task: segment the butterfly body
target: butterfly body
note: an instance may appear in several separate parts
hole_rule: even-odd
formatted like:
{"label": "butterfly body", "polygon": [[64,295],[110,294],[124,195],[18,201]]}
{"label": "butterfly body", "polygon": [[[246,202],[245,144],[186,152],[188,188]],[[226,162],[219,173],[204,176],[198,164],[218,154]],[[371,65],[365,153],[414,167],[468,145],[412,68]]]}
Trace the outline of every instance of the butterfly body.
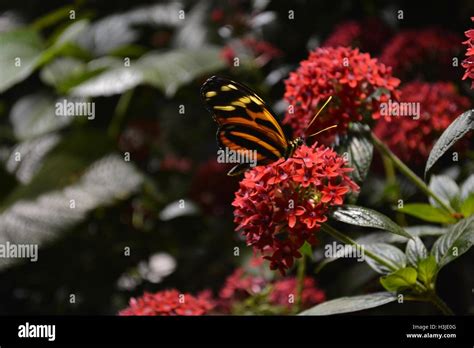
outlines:
{"label": "butterfly body", "polygon": [[[208,110],[219,125],[216,136],[218,144],[222,148],[226,147],[238,153],[242,153],[246,151],[256,151],[258,165],[268,164],[283,158],[290,158],[297,147],[304,143],[303,138],[297,138],[293,140],[289,140],[274,114],[259,96],[249,88],[232,80],[212,75],[203,85],[201,89],[201,96]],[[250,167],[249,163],[240,163],[227,174],[237,175]]]}

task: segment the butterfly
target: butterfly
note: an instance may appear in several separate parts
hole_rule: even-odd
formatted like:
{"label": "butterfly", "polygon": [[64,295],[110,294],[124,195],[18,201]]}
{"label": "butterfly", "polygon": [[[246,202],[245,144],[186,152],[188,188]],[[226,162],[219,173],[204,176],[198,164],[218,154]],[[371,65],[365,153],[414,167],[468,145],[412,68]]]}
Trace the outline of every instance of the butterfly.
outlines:
{"label": "butterfly", "polygon": [[[248,87],[229,79],[217,76],[212,76],[204,82],[201,88],[201,97],[207,109],[213,116],[218,125],[216,137],[218,145],[222,149],[228,148],[236,153],[246,153],[254,151],[258,165],[263,165],[271,163],[283,158],[287,159],[292,156],[297,147],[304,143],[304,139],[300,137],[290,140],[285,133],[282,126],[273,112],[257,94]],[[229,171],[227,175],[239,175],[251,167],[251,163],[239,163]],[[330,97],[308,125],[308,129],[331,98]],[[336,126],[331,126],[309,136],[313,136]]]}

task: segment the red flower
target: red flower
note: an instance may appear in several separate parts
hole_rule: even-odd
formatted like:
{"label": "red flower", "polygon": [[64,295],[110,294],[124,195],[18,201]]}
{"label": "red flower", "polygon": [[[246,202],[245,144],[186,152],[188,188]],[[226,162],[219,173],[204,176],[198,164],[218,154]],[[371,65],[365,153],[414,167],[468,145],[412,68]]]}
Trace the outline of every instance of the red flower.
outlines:
{"label": "red flower", "polygon": [[[280,305],[290,309],[293,304],[291,299],[297,297],[297,280],[295,277],[291,277],[275,282],[269,295],[269,302],[275,305]],[[308,308],[324,301],[325,299],[325,292],[316,287],[316,283],[314,279],[309,277],[305,277],[303,285],[302,298],[301,304],[303,309]]]}
{"label": "red flower", "polygon": [[381,55],[380,61],[387,65],[392,67],[395,74],[400,77],[405,79],[412,78],[418,78],[417,74],[422,70],[428,78],[447,78],[451,77],[455,71],[452,67],[452,59],[459,51],[458,43],[462,40],[457,34],[433,28],[419,30],[407,30],[399,33],[391,39],[384,49]]}
{"label": "red flower", "polygon": [[454,85],[450,83],[441,82],[435,83],[412,82],[402,86],[400,103],[418,103],[420,114],[418,120],[416,115],[411,117],[401,116],[396,116],[386,117],[378,122],[374,130],[376,135],[384,141],[402,160],[410,162],[414,164],[420,164],[425,162],[434,143],[453,120],[470,106],[469,100],[465,97],[459,95]]}
{"label": "red flower", "polygon": [[152,294],[147,292],[146,291],[142,297],[130,299],[129,307],[124,309],[119,312],[119,315],[124,316],[166,316],[181,315],[186,316],[203,315],[209,312],[213,307],[213,305],[209,299],[207,293],[205,293],[201,296],[195,297],[189,294],[182,294],[173,289],[174,290],[166,290]]}
{"label": "red flower", "polygon": [[[391,76],[391,69],[371,58],[369,54],[361,53],[356,49],[341,47],[329,48],[319,48],[310,53],[308,60],[302,61],[299,68],[286,79],[286,92],[284,97],[290,106],[283,122],[290,125],[298,136],[303,135],[305,128],[327,98],[333,95],[333,100],[320,115],[316,123],[320,129],[337,124],[336,130],[329,134],[346,131],[349,122],[375,119],[379,118],[379,105],[390,97],[396,99],[398,95],[396,88],[399,84],[399,80]],[[313,130],[308,130],[306,135],[313,133]]]}
{"label": "red flower", "polygon": [[250,37],[233,40],[222,49],[221,54],[223,58],[230,66],[234,66],[234,58],[237,57],[241,60],[251,59],[259,66],[263,66],[271,60],[282,56],[282,52],[272,44],[268,42]]}
{"label": "red flower", "polygon": [[282,274],[293,265],[294,258],[302,257],[298,250],[306,242],[315,245],[316,241],[314,233],[318,230],[321,224],[327,220],[327,213],[332,206],[342,204],[344,197],[349,190],[358,190],[358,186],[349,178],[348,173],[353,169],[347,168],[343,158],[336,153],[332,149],[315,144],[311,147],[302,144],[290,159],[278,161],[266,166],[259,166],[247,171],[234,200],[234,220],[238,225],[237,230],[242,232],[246,239],[247,244],[263,254],[265,259],[270,260],[270,269],[279,269]]}
{"label": "red flower", "polygon": [[[474,29],[471,29],[467,31],[466,30],[465,34],[468,39],[462,43],[468,46],[466,53],[467,58],[462,62],[462,66],[466,69],[465,73],[462,78],[463,80],[469,77],[472,80],[471,85],[471,89],[474,89]],[[474,21],[474,17],[471,17],[471,20]]]}
{"label": "red flower", "polygon": [[[263,276],[263,269],[252,267],[250,270],[242,268],[236,269],[226,280],[219,294],[220,304],[221,310],[226,313],[232,313],[232,306],[238,304],[253,296],[257,296],[268,291],[266,302],[273,306],[280,306],[284,308],[286,312],[292,308],[296,301],[297,293],[297,281],[295,277],[289,277],[275,281],[267,279]],[[304,281],[301,306],[303,310],[310,307],[325,300],[325,293],[321,289],[317,288],[315,280],[307,276]]]}
{"label": "red flower", "polygon": [[356,48],[356,47],[366,52],[377,53],[390,35],[391,33],[389,29],[382,21],[377,18],[370,18],[362,22],[354,21],[347,21],[339,24],[322,45],[322,47],[331,47],[346,46]]}
{"label": "red flower", "polygon": [[250,296],[258,293],[262,291],[266,285],[266,281],[263,276],[246,274],[243,268],[238,268],[227,278],[223,287],[220,291],[219,296],[221,300],[227,301],[231,300],[233,301],[242,300]]}

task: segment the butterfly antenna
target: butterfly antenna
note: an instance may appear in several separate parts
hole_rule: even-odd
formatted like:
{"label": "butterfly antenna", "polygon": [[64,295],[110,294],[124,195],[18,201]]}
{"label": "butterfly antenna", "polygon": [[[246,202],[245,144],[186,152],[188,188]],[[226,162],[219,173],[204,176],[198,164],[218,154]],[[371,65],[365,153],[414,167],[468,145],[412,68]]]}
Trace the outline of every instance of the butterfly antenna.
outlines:
{"label": "butterfly antenna", "polygon": [[319,134],[330,129],[337,127],[337,125],[334,125],[330,126],[319,131],[306,137],[307,138],[309,138]]}
{"label": "butterfly antenna", "polygon": [[330,96],[323,105],[318,111],[306,128],[307,131],[314,122],[319,115],[321,113],[331,100],[332,98],[332,96]]}

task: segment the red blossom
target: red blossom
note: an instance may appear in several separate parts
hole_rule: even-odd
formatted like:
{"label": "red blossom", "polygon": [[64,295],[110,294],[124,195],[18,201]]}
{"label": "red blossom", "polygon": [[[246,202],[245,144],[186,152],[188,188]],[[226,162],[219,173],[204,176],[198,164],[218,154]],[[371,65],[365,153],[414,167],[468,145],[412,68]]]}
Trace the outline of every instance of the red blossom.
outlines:
{"label": "red blossom", "polygon": [[[226,280],[219,294],[220,303],[220,307],[223,312],[228,313],[232,313],[232,306],[249,298],[263,293],[269,289],[267,300],[268,304],[275,306],[280,306],[289,311],[295,303],[297,295],[297,282],[296,278],[292,276],[277,280],[269,280],[264,277],[261,267],[252,267],[250,270],[242,268],[236,269]],[[326,293],[317,287],[316,282],[313,278],[307,277],[304,280],[301,305],[303,310],[324,301]],[[258,260],[262,259],[252,258]]]}
{"label": "red blossom", "polygon": [[213,304],[208,297],[208,293],[203,293],[203,295],[195,297],[189,294],[182,294],[176,290],[172,289],[158,292],[154,294],[145,292],[144,295],[138,298],[131,298],[130,300],[129,307],[124,309],[119,312],[119,316],[176,316],[174,315],[188,316],[203,315],[208,313],[213,308]]}
{"label": "red blossom", "polygon": [[254,60],[255,63],[259,66],[263,66],[271,60],[282,56],[282,52],[272,44],[268,42],[250,37],[245,37],[247,38],[237,39],[232,41],[223,48],[221,52],[222,57],[230,66],[234,66],[234,58],[244,59],[248,57]]}
{"label": "red blossom", "polygon": [[376,53],[378,52],[391,34],[391,32],[387,26],[378,18],[370,18],[363,21],[355,21],[351,20],[338,24],[334,30],[321,46],[324,47],[331,47],[346,46],[356,48],[356,47],[366,52]]}
{"label": "red blossom", "polygon": [[[468,45],[466,53],[467,58],[462,62],[462,66],[466,69],[465,74],[464,74],[462,79],[470,78],[472,80],[471,85],[471,89],[474,89],[474,29],[471,29],[467,31],[466,30],[465,34],[468,39],[469,40],[464,41],[463,44]],[[474,21],[474,17],[471,17],[471,20]]]}
{"label": "red blossom", "polygon": [[[290,295],[297,296],[297,280],[294,276],[289,278],[283,279],[278,281],[273,284],[272,289],[269,295],[269,302],[276,305],[280,305],[291,309],[292,304]],[[302,309],[308,308],[324,301],[325,299],[325,292],[316,287],[316,283],[314,279],[309,277],[305,277],[303,284],[302,298],[301,303]]]}
{"label": "red blossom", "polygon": [[319,230],[320,225],[327,220],[327,215],[331,207],[342,204],[345,195],[350,191],[358,190],[358,186],[349,178],[348,173],[353,169],[346,167],[346,161],[329,147],[314,145],[310,147],[303,145],[299,147],[291,158],[275,162],[266,166],[258,166],[246,172],[232,204],[235,208],[234,213],[234,220],[238,225],[236,230],[242,232],[246,239],[247,245],[251,246],[269,260],[271,269],[279,269],[282,274],[293,265],[294,259],[301,257],[299,250],[306,240],[311,246],[316,244],[315,232]]}
{"label": "red blossom", "polygon": [[[290,74],[289,78],[285,81],[286,87],[285,99],[289,105],[288,111],[283,122],[290,125],[298,137],[304,134],[307,125],[325,101],[332,95],[333,100],[319,116],[316,125],[321,129],[335,124],[339,126],[334,131],[326,133],[329,135],[346,131],[349,122],[360,121],[368,121],[379,118],[379,104],[391,98],[397,99],[398,93],[396,89],[400,82],[397,78],[392,77],[391,69],[380,63],[368,54],[359,52],[359,50],[345,47],[328,48],[319,48],[309,54],[309,58],[301,62],[299,68]],[[314,129],[308,129],[306,135],[313,133]]]}
{"label": "red blossom", "polygon": [[459,47],[458,42],[462,41],[458,34],[434,28],[430,28],[419,30],[409,30],[403,31],[394,36],[388,43],[381,54],[380,61],[387,65],[392,67],[395,74],[403,79],[414,78],[421,77],[413,74],[423,71],[428,78],[447,78],[451,77],[455,71],[452,64],[452,60],[459,52]]}
{"label": "red blossom", "polygon": [[381,139],[403,160],[415,164],[420,164],[425,162],[434,143],[455,118],[470,106],[469,100],[466,97],[459,95],[454,85],[446,82],[431,83],[417,82],[412,82],[402,86],[400,102],[419,103],[420,109],[419,119],[413,119],[417,117],[395,116],[388,116],[378,122],[374,130],[376,135]]}

